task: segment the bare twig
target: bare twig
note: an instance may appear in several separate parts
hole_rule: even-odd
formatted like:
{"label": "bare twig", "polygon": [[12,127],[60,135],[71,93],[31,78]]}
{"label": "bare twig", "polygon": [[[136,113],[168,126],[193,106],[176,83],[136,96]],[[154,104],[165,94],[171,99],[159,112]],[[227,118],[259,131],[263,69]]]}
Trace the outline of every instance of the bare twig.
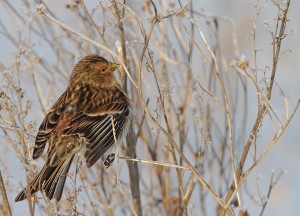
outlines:
{"label": "bare twig", "polygon": [[[289,8],[290,2],[290,0],[288,0],[285,6],[284,12],[281,20],[280,31],[278,36],[274,34],[274,42],[273,46],[274,46],[273,60],[272,73],[271,77],[267,91],[267,99],[270,100],[271,98],[273,86],[274,81],[280,52],[281,45],[281,41],[283,40],[284,33],[287,21],[287,16]],[[237,179],[239,184],[242,174],[244,165],[253,140],[254,140],[256,134],[260,125],[264,118],[267,107],[267,105],[263,104],[259,111],[255,122],[251,131],[250,135],[248,139],[242,155],[236,173]],[[235,186],[235,183],[232,183],[227,195],[226,198],[225,202],[229,205],[230,201],[231,200],[235,190],[236,190]],[[221,212],[220,215],[224,215],[224,212]]]}
{"label": "bare twig", "polygon": [[111,115],[111,120],[113,132],[115,143],[117,146],[116,164],[116,172],[117,180],[119,188],[119,189],[121,193],[124,197],[127,202],[127,203],[131,210],[134,215],[137,216],[137,214],[134,207],[130,201],[124,190],[122,185],[120,181],[119,172],[119,152],[120,146],[119,148],[118,142],[116,137],[114,121],[113,115]]}
{"label": "bare twig", "polygon": [[12,214],[10,206],[8,200],[6,191],[4,182],[2,176],[1,169],[0,171],[0,191],[2,198],[2,202],[3,204],[5,209],[3,213],[5,213],[11,216]]}

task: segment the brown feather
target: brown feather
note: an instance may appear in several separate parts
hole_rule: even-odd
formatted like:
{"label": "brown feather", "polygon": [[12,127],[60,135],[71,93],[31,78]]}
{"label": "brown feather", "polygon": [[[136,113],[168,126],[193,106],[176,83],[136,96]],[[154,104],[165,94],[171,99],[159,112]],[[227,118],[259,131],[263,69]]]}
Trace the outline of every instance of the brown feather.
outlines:
{"label": "brown feather", "polygon": [[[40,190],[45,192],[46,196],[50,199],[54,198],[60,200],[68,171],[75,154],[85,149],[85,155],[87,166],[90,167],[101,158],[106,151],[113,145],[115,141],[112,127],[111,116],[113,116],[116,136],[119,140],[121,136],[129,115],[129,99],[123,92],[117,83],[112,72],[116,69],[116,64],[112,64],[102,57],[95,55],[89,55],[78,62],[73,71],[70,77],[70,82],[66,90],[58,99],[44,119],[40,127],[37,135],[33,152],[33,159],[37,159],[43,152],[47,142],[49,145],[46,163],[41,171],[29,184],[31,194]],[[16,198],[16,202],[26,198],[25,192],[26,188]]]}

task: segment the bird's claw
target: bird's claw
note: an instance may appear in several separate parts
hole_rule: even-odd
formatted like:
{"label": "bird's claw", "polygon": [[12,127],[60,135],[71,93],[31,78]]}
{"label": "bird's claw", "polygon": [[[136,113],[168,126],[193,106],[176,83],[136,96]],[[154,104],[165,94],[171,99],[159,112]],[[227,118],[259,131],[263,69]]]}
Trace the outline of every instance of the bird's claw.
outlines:
{"label": "bird's claw", "polygon": [[110,166],[113,162],[115,158],[115,153],[111,153],[113,154],[109,154],[104,161],[104,165],[107,170],[108,166],[109,168]]}

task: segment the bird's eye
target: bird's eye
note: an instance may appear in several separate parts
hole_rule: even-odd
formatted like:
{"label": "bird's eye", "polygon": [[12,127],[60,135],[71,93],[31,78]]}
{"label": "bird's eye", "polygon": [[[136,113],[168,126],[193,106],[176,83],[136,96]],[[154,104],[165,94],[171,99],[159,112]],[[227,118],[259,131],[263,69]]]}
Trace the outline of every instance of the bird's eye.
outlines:
{"label": "bird's eye", "polygon": [[104,68],[100,71],[105,72],[105,69]]}

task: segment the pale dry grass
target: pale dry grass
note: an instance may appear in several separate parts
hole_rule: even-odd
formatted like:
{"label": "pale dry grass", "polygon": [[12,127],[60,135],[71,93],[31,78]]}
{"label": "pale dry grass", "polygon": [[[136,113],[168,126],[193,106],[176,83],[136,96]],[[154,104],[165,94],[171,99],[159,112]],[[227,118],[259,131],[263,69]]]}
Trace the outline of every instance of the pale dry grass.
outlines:
{"label": "pale dry grass", "polygon": [[[9,155],[0,160],[3,178],[12,177],[15,184],[7,184],[1,179],[0,186],[3,203],[0,207],[1,214],[10,214],[10,206],[13,212],[17,210],[19,204],[12,203],[4,194],[9,193],[13,197],[26,183],[15,177],[16,163],[22,166],[22,176],[26,175],[27,183],[36,172],[41,161],[32,161],[31,153],[35,135],[42,118],[66,85],[69,73],[79,58],[89,53],[97,53],[122,65],[118,77],[132,102],[133,114],[126,138],[116,145],[117,158],[113,166],[106,170],[99,161],[92,169],[87,169],[81,157],[74,161],[76,166],[70,173],[61,203],[50,202],[39,192],[34,199],[27,198],[29,215],[76,215],[194,215],[199,212],[203,215],[217,214],[221,215],[248,214],[236,207],[244,204],[241,193],[249,194],[245,190],[241,190],[248,176],[262,160],[286,130],[298,108],[299,104],[291,108],[287,99],[282,93],[286,114],[283,118],[277,114],[278,107],[274,107],[270,99],[273,94],[278,62],[281,52],[281,42],[286,39],[287,31],[288,11],[290,2],[271,2],[268,6],[277,8],[277,17],[272,25],[268,26],[273,49],[271,70],[261,76],[259,71],[266,66],[257,64],[256,29],[253,34],[254,62],[238,56],[229,64],[220,47],[219,30],[220,24],[232,28],[232,50],[236,56],[239,49],[233,23],[230,19],[195,10],[193,1],[176,2],[157,1],[141,1],[137,4],[115,0],[111,1],[100,1],[91,7],[83,1],[73,1],[58,9],[67,12],[76,21],[71,23],[58,16],[59,12],[38,1],[37,13],[33,2],[23,1],[21,15],[18,6],[5,0],[0,3],[6,11],[7,19],[0,21],[1,34],[15,46],[12,65],[1,61],[0,124],[1,150]],[[246,127],[249,123],[249,93],[256,96],[257,116],[250,131]],[[267,143],[258,143],[257,137],[265,135],[258,132],[265,121],[270,122],[274,134]],[[265,212],[271,192],[278,180],[272,173],[267,200],[261,199],[261,216]],[[257,3],[257,16],[260,15],[261,6]],[[14,163],[10,164],[8,158],[14,158]]]}

